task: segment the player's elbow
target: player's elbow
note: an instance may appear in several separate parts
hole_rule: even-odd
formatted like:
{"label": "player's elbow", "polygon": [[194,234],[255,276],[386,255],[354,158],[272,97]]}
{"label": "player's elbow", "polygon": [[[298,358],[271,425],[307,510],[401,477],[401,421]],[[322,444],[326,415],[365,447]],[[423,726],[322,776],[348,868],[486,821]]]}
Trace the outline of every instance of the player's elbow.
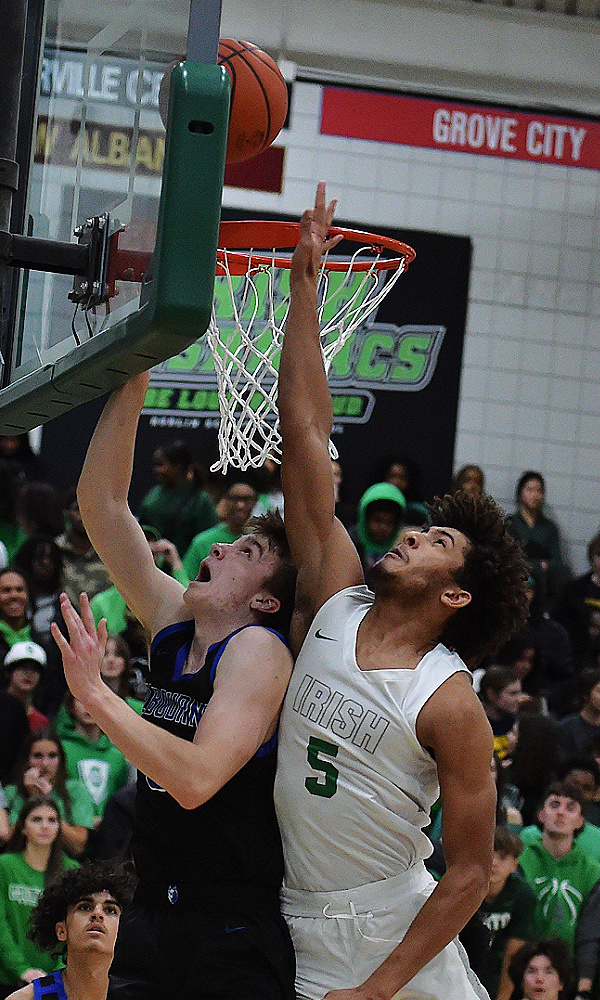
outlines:
{"label": "player's elbow", "polygon": [[199,794],[193,789],[186,788],[177,792],[173,792],[173,797],[184,810],[192,811],[202,805],[206,800],[203,796]]}
{"label": "player's elbow", "polygon": [[182,808],[189,811],[198,808],[211,798],[216,790],[211,790],[207,785],[205,781],[199,780],[190,780],[172,791],[171,794]]}
{"label": "player's elbow", "polygon": [[482,862],[470,865],[464,875],[464,885],[465,891],[472,901],[473,909],[474,913],[484,900],[489,890],[491,866],[486,863]]}
{"label": "player's elbow", "polygon": [[473,861],[448,866],[448,872],[452,874],[456,889],[460,895],[465,909],[472,914],[478,909],[484,900],[489,890],[491,867],[487,860]]}

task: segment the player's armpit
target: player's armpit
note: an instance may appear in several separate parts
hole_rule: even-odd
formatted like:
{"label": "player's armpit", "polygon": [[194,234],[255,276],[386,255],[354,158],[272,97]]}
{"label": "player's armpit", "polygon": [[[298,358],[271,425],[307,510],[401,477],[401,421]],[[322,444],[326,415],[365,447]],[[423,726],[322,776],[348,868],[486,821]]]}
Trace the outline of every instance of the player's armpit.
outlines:
{"label": "player's armpit", "polygon": [[[316,538],[311,550],[299,568],[296,589],[295,611],[290,632],[290,639],[293,652],[297,655],[317,611],[331,596],[348,587],[364,584],[364,577],[357,551],[346,530],[339,520],[334,519],[329,539],[323,544]],[[288,524],[288,516],[286,507],[286,531]]]}

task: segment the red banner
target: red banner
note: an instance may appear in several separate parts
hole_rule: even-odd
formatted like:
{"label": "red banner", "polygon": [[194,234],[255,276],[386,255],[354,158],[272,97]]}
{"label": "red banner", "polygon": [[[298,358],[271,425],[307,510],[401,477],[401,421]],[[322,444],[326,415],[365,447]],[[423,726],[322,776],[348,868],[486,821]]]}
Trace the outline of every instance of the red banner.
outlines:
{"label": "red banner", "polygon": [[282,189],[285,148],[277,146],[271,146],[256,156],[246,161],[226,165],[224,181],[225,185],[246,189],[271,192],[280,194]]}
{"label": "red banner", "polygon": [[392,94],[331,87],[324,87],[321,122],[322,134],[462,152],[600,170],[600,122],[584,119],[559,117],[543,113],[539,114]]}

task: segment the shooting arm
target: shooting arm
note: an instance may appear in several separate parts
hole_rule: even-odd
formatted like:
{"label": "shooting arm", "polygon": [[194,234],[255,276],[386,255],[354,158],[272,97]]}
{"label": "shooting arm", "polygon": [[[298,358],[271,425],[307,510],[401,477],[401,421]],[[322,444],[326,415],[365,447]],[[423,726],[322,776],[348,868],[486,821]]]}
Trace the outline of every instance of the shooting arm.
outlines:
{"label": "shooting arm", "polygon": [[281,641],[266,629],[255,628],[244,630],[231,639],[219,660],[213,695],[199,722],[193,742],[175,736],[141,717],[103,683],[99,674],[105,640],[105,628],[101,625],[97,633],[86,601],[82,601],[83,621],[64,598],[61,605],[69,633],[70,645],[53,626],[53,634],[61,650],[67,680],[74,696],[83,703],[101,729],[131,763],[173,796],[183,808],[192,809],[211,798],[273,736],[292,667],[291,655]]}
{"label": "shooting arm", "polygon": [[[458,673],[444,683],[421,710],[417,722],[417,734],[420,742],[434,752],[438,770],[443,808],[443,841],[447,870],[409,928],[403,940],[384,962],[356,992],[356,1000],[390,1000],[404,986],[455,937],[479,907],[487,892],[491,865],[495,811],[495,789],[490,770],[493,742],[488,722],[466,676]],[[339,997],[353,997],[353,991],[339,991]],[[337,991],[332,991],[325,1000],[337,1000]]]}
{"label": "shooting arm", "polygon": [[326,241],[334,205],[325,206],[325,185],[319,184],[314,210],[305,213],[301,221],[301,236],[293,258],[290,277],[291,301],[279,371],[279,410],[283,441],[282,479],[285,499],[286,527],[294,559],[299,571],[300,601],[308,599],[312,613],[333,593],[342,588],[363,581],[357,555],[346,533],[334,516],[334,497],[329,445],[332,422],[331,400],[323,364],[317,308],[317,282],[322,252],[336,243],[337,239]]}
{"label": "shooting arm", "polygon": [[157,569],[144,534],[129,508],[127,500],[132,471],[136,432],[149,377],[146,373],[132,379],[112,394],[105,407],[90,443],[78,486],[78,499],[83,520],[92,544],[109,571],[113,581],[133,613],[152,633],[158,631],[163,625],[182,617],[190,617],[182,609],[182,586]]}

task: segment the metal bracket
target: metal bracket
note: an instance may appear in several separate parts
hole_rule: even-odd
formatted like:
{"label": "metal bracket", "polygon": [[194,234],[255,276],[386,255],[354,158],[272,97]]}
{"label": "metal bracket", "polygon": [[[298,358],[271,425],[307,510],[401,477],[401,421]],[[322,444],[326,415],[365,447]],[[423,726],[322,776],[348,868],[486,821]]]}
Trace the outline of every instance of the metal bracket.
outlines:
{"label": "metal bracket", "polygon": [[74,233],[78,238],[79,247],[86,247],[88,251],[86,274],[76,274],[72,291],[68,295],[69,299],[87,309],[95,307],[108,299],[109,291],[108,271],[109,267],[109,252],[110,222],[108,213],[104,213],[100,216],[90,218],[83,224],[75,229]]}
{"label": "metal bracket", "polygon": [[54,273],[70,274],[75,276],[73,290],[68,294],[69,299],[87,309],[91,308],[107,300],[109,293],[108,271],[109,265],[110,218],[107,212],[100,216],[89,219],[74,231],[79,240],[77,244],[43,239],[0,231],[0,259],[10,266]]}

